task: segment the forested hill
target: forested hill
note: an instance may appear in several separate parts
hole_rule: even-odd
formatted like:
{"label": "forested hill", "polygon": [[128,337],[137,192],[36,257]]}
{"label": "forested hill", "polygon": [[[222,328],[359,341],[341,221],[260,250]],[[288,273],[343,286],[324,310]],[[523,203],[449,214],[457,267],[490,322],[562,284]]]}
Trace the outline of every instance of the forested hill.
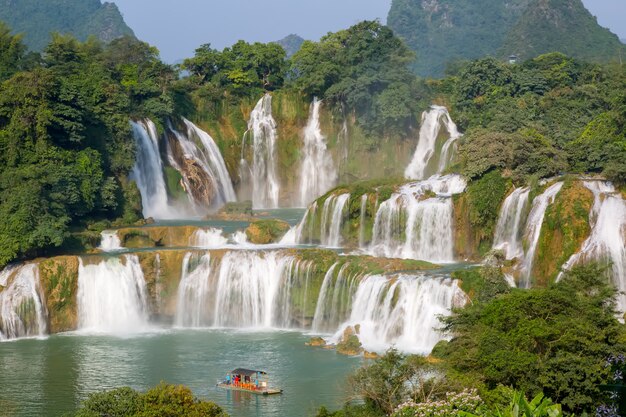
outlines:
{"label": "forested hill", "polygon": [[99,0],[0,0],[0,21],[3,21],[13,29],[14,33],[22,33],[26,44],[31,50],[40,51],[50,42],[50,32],[56,32],[70,34],[83,41],[87,39],[90,35],[94,35],[101,40],[107,42],[125,35],[134,36],[133,32],[126,24],[119,10],[115,4],[106,2],[104,4]]}
{"label": "forested hill", "polygon": [[447,65],[455,61],[477,59],[488,55],[504,58],[511,54],[527,58],[550,52],[562,52],[577,58],[599,62],[617,61],[626,49],[617,36],[599,25],[580,0],[393,0],[387,23],[417,54],[417,59],[413,67],[418,74],[424,76],[442,76]]}

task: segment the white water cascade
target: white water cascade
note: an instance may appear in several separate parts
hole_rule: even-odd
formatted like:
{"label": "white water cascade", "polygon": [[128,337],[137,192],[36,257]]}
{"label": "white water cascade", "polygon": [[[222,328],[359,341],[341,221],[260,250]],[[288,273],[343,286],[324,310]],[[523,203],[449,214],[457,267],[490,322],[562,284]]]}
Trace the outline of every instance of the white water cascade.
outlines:
{"label": "white water cascade", "polygon": [[116,231],[108,231],[104,230],[106,231],[101,232],[101,241],[99,249],[105,252],[114,252],[119,251],[124,249],[121,243],[121,241]]}
{"label": "white water cascade", "polygon": [[[341,246],[342,240],[341,230],[345,220],[347,204],[350,198],[350,194],[342,194],[340,195],[331,195],[324,201],[319,225],[316,221],[318,208],[317,202],[315,202],[309,207],[300,223],[289,231],[281,241],[282,245],[305,244],[309,244],[318,243],[325,247],[337,248]],[[313,238],[317,232],[316,226],[319,226],[319,241]]]}
{"label": "white water cascade", "polygon": [[247,136],[252,133],[252,140],[253,162],[250,171],[252,186],[252,201],[254,209],[267,208],[279,208],[280,187],[276,170],[276,146],[277,134],[276,123],[272,115],[272,98],[270,94],[266,94],[257,104],[251,113],[248,125],[248,130],[244,136],[244,148]]}
{"label": "white water cascade", "polygon": [[264,252],[256,251],[234,251],[225,253],[222,258],[213,259],[209,253],[200,256],[192,254],[186,255],[183,267],[183,277],[179,287],[176,320],[177,325],[183,327],[267,328],[291,328],[302,316],[295,316],[291,309],[292,286],[304,288],[303,296],[305,301],[311,263],[299,262],[293,257],[273,251]]}
{"label": "white water cascade", "polygon": [[135,181],[140,192],[142,200],[144,218],[169,219],[177,218],[181,215],[170,205],[163,173],[163,168],[159,151],[158,140],[158,135],[156,127],[152,121],[147,119],[140,121],[131,123],[137,147],[137,152],[136,161],[130,176],[130,179]]}
{"label": "white water cascade", "polygon": [[[170,145],[168,148],[168,160],[171,166],[180,172],[190,201],[197,213],[204,214],[211,208],[219,207],[227,202],[237,201],[231,180],[222,156],[212,137],[188,120],[183,118],[186,132],[179,132],[170,125],[169,129],[173,134],[183,154],[184,161],[177,160]],[[189,174],[181,165],[187,161],[192,161],[193,165],[200,168],[204,173],[206,183],[201,184],[193,183],[199,180],[195,178],[189,178]],[[191,189],[205,189],[204,198],[192,198]]]}
{"label": "white water cascade", "polygon": [[309,119],[304,130],[304,142],[303,153],[300,172],[300,195],[299,202],[300,206],[305,207],[318,197],[324,194],[336,185],[337,177],[337,173],[332,158],[327,149],[326,138],[321,132],[320,123],[320,109],[322,102],[316,98],[311,105]]}
{"label": "white water cascade", "polygon": [[531,285],[531,279],[532,269],[537,248],[546,211],[550,204],[552,204],[563,186],[563,182],[558,182],[547,188],[545,192],[534,199],[531,210],[528,217],[524,234],[524,238],[528,246],[521,261],[520,287],[528,289]]}
{"label": "white water cascade", "polygon": [[4,288],[0,293],[0,340],[13,339],[25,337],[43,336],[47,334],[47,311],[41,293],[38,264],[28,264],[21,266],[7,269],[0,274],[0,283]]}
{"label": "white water cascade", "polygon": [[368,197],[370,197],[366,194],[363,194],[361,198],[360,216],[359,233],[359,247],[361,248],[365,247],[365,243],[366,221],[366,212]]}
{"label": "white water cascade", "polygon": [[345,217],[346,205],[349,200],[350,196],[349,194],[341,194],[341,195],[329,197],[325,202],[323,207],[321,225],[321,244],[330,247],[340,247],[342,239],[341,233],[341,229]]}
{"label": "white water cascade", "polygon": [[[375,218],[372,242],[369,247],[363,249],[373,256],[422,260],[439,263],[448,263],[454,261],[454,211],[451,195],[464,192],[467,183],[459,175],[449,175],[441,177],[436,176],[424,181],[408,184],[404,186],[388,200],[380,204]],[[436,197],[429,197],[427,193],[434,193]]]}
{"label": "white water cascade", "polygon": [[223,235],[223,230],[214,228],[210,228],[208,229],[199,229],[191,235],[191,240],[190,245],[196,247],[209,249],[212,248],[218,248],[226,246],[229,243],[227,238]]}
{"label": "white water cascade", "polygon": [[360,282],[361,275],[351,274],[348,271],[349,264],[345,264],[339,268],[337,274],[334,273],[338,266],[336,263],[327,272],[324,278],[317,301],[315,314],[312,325],[312,331],[319,333],[325,333],[334,332],[338,327],[342,323],[346,320],[350,313],[353,296]]}
{"label": "white water cascade", "polygon": [[86,264],[81,258],[79,268],[77,302],[78,306],[79,330],[88,333],[128,334],[147,330],[148,324],[147,291],[143,273],[137,257],[128,255],[121,258],[112,258],[103,260],[96,264]]}
{"label": "white water cascade", "polygon": [[[620,292],[618,296],[618,309],[622,312],[626,311],[626,268],[626,202],[611,183],[598,181],[587,181],[583,184],[594,193],[594,202],[590,216],[592,228],[591,234],[583,244],[581,250],[570,258],[562,268],[566,270],[582,262],[594,261],[606,261],[611,263],[612,279],[616,287]],[[558,278],[562,277],[562,273]]]}
{"label": "white water cascade", "polygon": [[495,234],[493,248],[499,250],[503,250],[507,260],[523,257],[524,252],[522,240],[523,236],[523,223],[528,208],[530,188],[516,188],[506,199],[502,207],[500,212]]}
{"label": "white water cascade", "polygon": [[[452,120],[446,108],[439,106],[432,106],[430,110],[423,113],[417,148],[413,158],[411,162],[405,171],[405,178],[420,180],[425,179],[428,174],[441,173],[445,170],[454,157],[454,153],[458,140],[463,135],[458,130],[456,125]],[[441,145],[438,140],[442,126],[447,130],[449,137],[446,142]],[[436,155],[440,147],[439,156]]]}
{"label": "white water cascade", "polygon": [[355,294],[350,316],[330,340],[335,343],[341,340],[344,330],[349,326],[354,329],[358,328],[358,337],[365,350],[382,353],[392,346],[402,351],[420,354],[429,354],[437,343],[446,337],[438,330],[442,327],[438,316],[448,316],[452,308],[462,306],[468,300],[456,281],[446,278],[442,278],[401,274],[393,277],[375,275],[366,277],[360,284]]}

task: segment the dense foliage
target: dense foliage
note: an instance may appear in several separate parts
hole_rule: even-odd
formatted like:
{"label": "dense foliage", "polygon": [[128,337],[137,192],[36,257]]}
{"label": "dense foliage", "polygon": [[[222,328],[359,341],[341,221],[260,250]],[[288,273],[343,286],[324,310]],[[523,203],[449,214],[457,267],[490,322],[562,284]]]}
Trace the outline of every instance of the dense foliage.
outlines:
{"label": "dense foliage", "polygon": [[51,39],[51,33],[56,32],[67,34],[71,34],[81,41],[85,41],[91,35],[103,41],[108,42],[123,36],[134,36],[132,30],[126,25],[120,12],[115,4],[111,2],[103,3],[99,0],[49,0],[43,1],[33,0],[5,1],[0,10],[0,21],[6,22],[15,32],[24,34],[24,42],[33,51],[43,51]]}
{"label": "dense foliage", "polygon": [[327,99],[336,104],[344,104],[348,110],[355,112],[360,123],[367,131],[381,134],[387,131],[401,128],[405,133],[415,111],[412,85],[413,77],[406,66],[414,57],[406,46],[386,27],[375,21],[364,21],[346,30],[328,34],[318,42],[306,41],[298,52],[293,56],[291,65],[296,88],[310,96]]}
{"label": "dense foliage", "polygon": [[580,172],[603,173],[616,182],[623,182],[626,178],[626,79],[626,70],[620,66],[601,66],[582,63],[557,53],[537,57],[522,64],[512,66],[492,58],[486,58],[461,66],[457,75],[435,84],[434,89],[454,102],[454,117],[466,133],[461,150],[461,169],[468,178],[477,178],[494,169],[503,170],[520,183],[532,176],[547,177],[566,172]]}
{"label": "dense foliage", "polygon": [[448,373],[458,379],[484,384],[485,389],[492,390],[501,385],[513,387],[531,395],[541,392],[563,405],[565,410],[577,413],[594,410],[604,399],[601,384],[609,382],[612,375],[605,365],[607,357],[624,351],[626,341],[623,326],[615,319],[614,302],[615,289],[606,282],[604,272],[595,265],[576,268],[560,282],[547,289],[515,290],[484,303],[478,302],[456,311],[454,315],[444,320],[447,330],[454,335],[452,340],[437,347],[433,354],[445,361]]}
{"label": "dense foliage", "polygon": [[142,394],[128,387],[92,394],[82,404],[80,408],[73,416],[78,417],[150,417],[154,416],[169,417],[227,417],[227,415],[219,406],[212,402],[200,400],[195,397],[190,389],[184,386],[178,386],[162,383]]}
{"label": "dense foliage", "polygon": [[20,256],[38,254],[41,249],[59,246],[67,239],[71,228],[91,219],[122,217],[125,223],[137,220],[141,207],[136,187],[128,183],[127,176],[134,164],[134,141],[130,131],[129,118],[151,116],[158,120],[174,112],[174,99],[168,87],[176,77],[171,68],[161,63],[155,49],[132,38],[120,38],[105,46],[96,41],[80,43],[70,36],[55,35],[40,59],[30,60],[24,55],[25,49],[18,38],[5,33],[0,38],[0,49],[3,53],[4,80],[0,86],[0,217],[0,266]]}
{"label": "dense foliage", "polygon": [[421,76],[443,76],[447,67],[453,66],[460,60],[471,60],[489,56],[496,56],[503,59],[515,53],[523,60],[545,53],[557,51],[582,59],[598,62],[619,61],[620,52],[626,55],[626,49],[615,35],[599,25],[580,0],[435,0],[427,3],[417,0],[393,0],[387,23],[407,44],[418,56],[412,67]]}

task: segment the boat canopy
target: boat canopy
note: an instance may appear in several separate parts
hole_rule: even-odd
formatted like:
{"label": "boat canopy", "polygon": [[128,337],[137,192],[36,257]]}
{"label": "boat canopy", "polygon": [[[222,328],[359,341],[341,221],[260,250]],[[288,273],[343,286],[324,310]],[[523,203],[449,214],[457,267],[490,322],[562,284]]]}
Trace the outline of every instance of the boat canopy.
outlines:
{"label": "boat canopy", "polygon": [[251,370],[242,368],[238,368],[233,370],[229,373],[232,375],[251,376],[252,376],[256,374],[263,375],[267,375],[267,373],[263,371]]}

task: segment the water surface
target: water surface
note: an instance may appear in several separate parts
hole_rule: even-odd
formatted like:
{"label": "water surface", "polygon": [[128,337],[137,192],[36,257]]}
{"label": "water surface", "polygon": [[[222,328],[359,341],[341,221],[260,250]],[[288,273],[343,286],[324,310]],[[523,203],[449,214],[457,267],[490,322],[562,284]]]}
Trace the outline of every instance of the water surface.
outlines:
{"label": "water surface", "polygon": [[[305,347],[307,336],[296,332],[248,332],[217,330],[170,330],[129,338],[81,335],[56,335],[43,340],[20,340],[0,344],[0,415],[17,417],[28,416],[56,417],[72,410],[91,392],[125,386],[140,390],[146,390],[162,381],[189,386],[197,396],[217,402],[233,417],[311,416],[320,405],[339,407],[346,399],[345,377],[361,363],[361,359],[342,356],[328,350]],[[247,367],[270,372],[272,384],[285,389],[284,395],[267,397],[218,389],[214,385],[227,371],[237,367]]]}

